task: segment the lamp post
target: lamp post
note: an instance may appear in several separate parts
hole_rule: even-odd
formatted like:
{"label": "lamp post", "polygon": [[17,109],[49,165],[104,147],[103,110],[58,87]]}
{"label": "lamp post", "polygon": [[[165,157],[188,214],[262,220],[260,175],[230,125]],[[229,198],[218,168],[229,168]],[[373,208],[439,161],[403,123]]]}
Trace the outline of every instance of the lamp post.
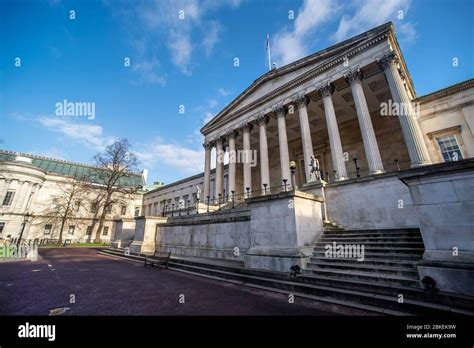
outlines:
{"label": "lamp post", "polygon": [[295,174],[296,168],[296,163],[295,161],[291,161],[290,164],[291,175],[292,185],[293,190],[296,190]]}
{"label": "lamp post", "polygon": [[22,227],[20,232],[19,237],[16,244],[17,250],[18,250],[20,242],[21,242],[23,235],[25,227],[27,223],[32,215],[27,212],[26,212],[23,218],[23,222]]}

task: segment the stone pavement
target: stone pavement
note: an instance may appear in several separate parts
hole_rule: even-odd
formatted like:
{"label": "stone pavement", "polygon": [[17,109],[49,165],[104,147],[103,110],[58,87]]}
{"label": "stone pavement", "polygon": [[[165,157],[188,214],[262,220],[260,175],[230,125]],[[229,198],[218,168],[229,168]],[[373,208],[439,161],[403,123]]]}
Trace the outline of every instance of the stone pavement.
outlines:
{"label": "stone pavement", "polygon": [[[98,249],[88,248],[64,248],[62,249],[41,249],[38,262],[19,262],[0,265],[0,315],[48,315],[51,310],[63,307],[71,308],[62,315],[324,315],[345,314],[349,315],[366,314],[355,309],[296,298],[294,303],[289,303],[286,295],[254,289],[247,287],[208,279],[172,270],[159,270],[154,267],[145,267],[141,264],[97,254]],[[72,297],[76,303],[69,303]]]}

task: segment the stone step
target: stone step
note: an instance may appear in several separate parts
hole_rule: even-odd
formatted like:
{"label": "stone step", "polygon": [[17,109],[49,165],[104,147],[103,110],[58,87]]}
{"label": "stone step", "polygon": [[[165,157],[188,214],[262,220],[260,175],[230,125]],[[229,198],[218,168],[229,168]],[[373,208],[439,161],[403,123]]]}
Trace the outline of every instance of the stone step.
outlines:
{"label": "stone step", "polygon": [[418,276],[413,276],[389,274],[380,273],[374,272],[356,270],[343,270],[335,268],[318,268],[313,266],[309,264],[306,270],[302,270],[307,274],[322,275],[339,279],[344,278],[369,281],[380,283],[389,284],[401,285],[405,286],[420,287]]}
{"label": "stone step", "polygon": [[322,238],[323,237],[329,238],[336,237],[344,237],[348,238],[357,237],[368,237],[372,238],[387,237],[414,237],[421,238],[421,235],[418,233],[413,233],[391,232],[382,233],[378,232],[367,232],[348,233],[348,231],[324,231]]}
{"label": "stone step", "polygon": [[255,284],[265,286],[271,289],[279,289],[294,293],[308,294],[314,296],[319,296],[321,300],[330,301],[334,299],[344,301],[349,305],[353,303],[374,307],[373,309],[378,312],[383,312],[384,309],[393,310],[406,314],[439,314],[448,311],[457,311],[465,314],[469,314],[469,312],[447,306],[410,299],[405,297],[403,304],[398,303],[398,296],[390,296],[370,293],[346,289],[322,286],[291,280],[282,280],[260,276],[251,275],[212,269],[184,264],[171,264],[170,268],[178,270],[184,270],[200,274],[209,274],[222,279],[227,279],[238,280],[244,285],[248,285]]}
{"label": "stone step", "polygon": [[308,268],[313,269],[338,269],[350,271],[352,270],[356,271],[371,272],[382,274],[388,274],[401,275],[413,277],[418,278],[418,271],[414,267],[408,268],[404,267],[382,266],[367,265],[363,262],[356,262],[344,264],[331,262],[331,259],[327,259],[325,262],[321,261],[316,262],[312,262],[308,264]]}
{"label": "stone step", "polygon": [[[422,258],[422,254],[416,253],[415,254],[409,253],[389,253],[391,252],[382,253],[378,252],[376,253],[368,252],[367,249],[364,253],[364,259],[374,259],[394,261],[414,261],[414,262],[418,261]],[[318,257],[325,258],[325,250],[320,248],[319,250],[314,250],[313,257]],[[349,260],[353,261],[355,258],[338,258],[338,260]]]}
{"label": "stone step", "polygon": [[352,230],[346,229],[345,228],[344,233],[350,234],[367,233],[377,233],[381,234],[400,233],[407,233],[420,234],[420,230],[417,228],[390,228],[388,229],[350,229]]}
{"label": "stone step", "polygon": [[[416,260],[397,260],[381,258],[370,258],[364,257],[363,265],[368,265],[379,266],[398,267],[411,268],[416,269]],[[335,264],[339,263],[344,264],[348,263],[350,264],[354,262],[354,259],[350,258],[335,258],[329,259],[323,256],[324,257],[311,257],[310,259],[311,263],[317,263],[321,261],[324,262],[330,260],[331,264]]]}
{"label": "stone step", "polygon": [[374,241],[364,242],[338,241],[333,240],[329,242],[321,241],[315,243],[315,246],[320,246],[324,247],[327,245],[333,245],[333,242],[336,242],[336,247],[338,244],[345,245],[343,244],[349,245],[353,244],[364,245],[364,249],[367,250],[372,247],[388,248],[392,249],[393,248],[418,248],[423,249],[425,245],[421,242],[411,242],[397,241],[385,242],[376,240]]}
{"label": "stone step", "polygon": [[[411,314],[437,314],[451,312],[469,315],[473,315],[474,313],[461,309],[465,303],[473,303],[471,298],[456,297],[439,294],[436,300],[449,305],[441,305],[418,300],[425,295],[421,289],[391,286],[364,281],[341,279],[332,279],[327,277],[303,275],[293,278],[284,273],[249,269],[221,264],[217,261],[212,264],[201,262],[196,260],[176,259],[172,257],[170,263],[170,268],[176,270],[227,281],[237,281],[244,286],[266,286],[269,290],[286,293],[292,293],[296,296],[306,297],[325,302],[342,304],[356,308],[362,308],[376,312],[390,315]],[[131,259],[121,252],[108,249],[99,253],[117,257]],[[397,301],[399,292],[404,290],[405,303],[400,305]],[[144,256],[131,255],[136,259],[132,260],[138,262],[136,258],[144,260]],[[383,294],[375,294],[369,290],[377,290]],[[367,291],[353,291],[358,287]],[[384,292],[390,296],[383,295]],[[454,303],[459,306],[455,307]]]}
{"label": "stone step", "polygon": [[331,236],[329,237],[324,235],[320,238],[319,242],[331,242],[335,241],[340,243],[349,242],[388,242],[386,243],[395,242],[417,242],[421,243],[423,242],[421,237],[409,237],[405,236],[391,237],[382,236],[372,237],[349,237],[341,235],[342,236]]}
{"label": "stone step", "polygon": [[[364,255],[367,255],[367,253],[374,254],[380,253],[384,254],[388,253],[395,254],[400,254],[408,256],[413,255],[422,255],[424,251],[424,248],[397,247],[392,247],[389,245],[384,246],[370,246],[364,247]],[[320,252],[324,253],[326,250],[324,245],[318,245],[314,247],[314,252]]]}

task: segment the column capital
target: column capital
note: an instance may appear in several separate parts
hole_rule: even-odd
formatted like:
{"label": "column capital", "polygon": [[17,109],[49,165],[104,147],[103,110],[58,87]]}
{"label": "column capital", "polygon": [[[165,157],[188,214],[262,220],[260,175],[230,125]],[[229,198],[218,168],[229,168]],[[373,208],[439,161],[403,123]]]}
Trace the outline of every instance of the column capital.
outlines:
{"label": "column capital", "polygon": [[207,142],[206,142],[202,144],[205,150],[212,150],[213,146],[214,148],[213,141],[209,141]]}
{"label": "column capital", "polygon": [[228,139],[237,137],[238,133],[238,130],[236,129],[230,129],[225,132],[225,135]]}
{"label": "column capital", "polygon": [[321,95],[323,97],[327,97],[331,96],[334,91],[335,88],[334,87],[330,82],[328,82],[317,87],[317,89]]}
{"label": "column capital", "polygon": [[396,52],[395,51],[391,51],[383,56],[382,58],[378,59],[377,58],[377,63],[382,70],[384,70],[393,64],[393,65],[397,66],[399,63],[399,58]]}
{"label": "column capital", "polygon": [[295,102],[299,109],[300,109],[307,106],[309,102],[309,98],[304,94],[299,94],[293,98],[294,103]]}
{"label": "column capital", "polygon": [[349,71],[343,76],[350,85],[355,82],[361,82],[364,77],[364,75],[360,68],[356,68]]}
{"label": "column capital", "polygon": [[277,104],[272,108],[275,113],[277,116],[278,117],[285,117],[287,113],[287,107],[282,104]]}
{"label": "column capital", "polygon": [[265,114],[262,112],[263,113],[259,113],[256,117],[257,124],[260,126],[262,125],[266,125],[269,121],[269,117]]}
{"label": "column capital", "polygon": [[241,129],[243,131],[248,131],[250,132],[253,127],[253,125],[249,122],[243,122],[239,125],[238,129]]}

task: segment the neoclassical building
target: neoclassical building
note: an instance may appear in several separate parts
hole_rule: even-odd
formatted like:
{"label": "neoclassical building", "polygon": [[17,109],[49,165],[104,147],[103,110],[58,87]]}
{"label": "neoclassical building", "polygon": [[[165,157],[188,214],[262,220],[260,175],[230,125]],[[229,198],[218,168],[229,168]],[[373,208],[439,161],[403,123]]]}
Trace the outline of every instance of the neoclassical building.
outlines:
{"label": "neoclassical building", "polygon": [[[52,223],[44,219],[44,215],[49,213],[54,207],[57,200],[64,199],[64,195],[69,192],[74,177],[80,177],[97,168],[89,165],[28,154],[24,154],[8,151],[0,150],[0,239],[7,240],[18,238],[23,230],[21,238],[25,240],[46,239],[54,240],[59,238],[59,222]],[[94,227],[100,213],[100,207],[94,205],[97,192],[91,191],[87,197],[81,194],[76,196],[71,203],[77,211],[73,219],[69,219],[63,231],[63,240],[69,239],[73,242],[89,242],[95,238],[95,232]],[[134,194],[127,198],[127,204],[112,206],[106,217],[100,236],[103,242],[109,242],[113,237],[113,220],[117,218],[132,218],[141,214],[142,194]],[[144,186],[144,180],[141,175],[137,174],[129,179],[131,186]]]}
{"label": "neoclassical building", "polygon": [[[243,268],[288,272],[291,266],[297,264],[306,272],[326,277],[328,273],[335,279],[342,277],[338,267],[321,255],[323,240],[358,241],[366,235],[370,257],[388,256],[381,262],[391,268],[399,259],[416,260],[417,270],[404,269],[415,284],[430,276],[443,290],[474,294],[473,273],[474,256],[472,208],[474,204],[474,79],[468,80],[424,96],[418,96],[397,41],[393,24],[387,23],[297,61],[265,73],[230,103],[200,130],[205,138],[204,173],[147,192],[143,199],[143,215],[136,219],[134,227],[127,224],[127,238],[118,227],[115,246],[125,242],[136,252],[152,252],[156,250],[185,258],[215,259],[236,262]],[[371,279],[389,271],[376,263],[360,267],[355,263],[348,267]],[[315,159],[319,164],[319,176],[315,175]],[[213,154],[215,151],[215,168],[211,169]]]}
{"label": "neoclassical building", "polygon": [[[253,195],[280,191],[286,181],[289,189],[291,185],[290,161],[296,161],[295,184],[300,187],[313,180],[310,173],[311,155],[318,160],[323,179],[328,183],[398,171],[451,160],[473,157],[474,143],[472,132],[474,126],[473,79],[424,96],[417,96],[408,70],[397,42],[393,25],[388,23],[280,68],[270,71],[259,78],[201,129],[205,139],[205,164],[204,173],[160,188],[145,195],[144,208],[157,207],[151,215],[160,215],[166,203],[168,210],[173,203],[195,201],[197,185],[202,189],[201,203],[210,197],[210,203],[216,205],[219,198],[230,200],[232,194],[244,196],[248,190]],[[211,151],[227,155],[216,156],[215,169],[211,170]],[[222,159],[229,158],[226,165]]]}

